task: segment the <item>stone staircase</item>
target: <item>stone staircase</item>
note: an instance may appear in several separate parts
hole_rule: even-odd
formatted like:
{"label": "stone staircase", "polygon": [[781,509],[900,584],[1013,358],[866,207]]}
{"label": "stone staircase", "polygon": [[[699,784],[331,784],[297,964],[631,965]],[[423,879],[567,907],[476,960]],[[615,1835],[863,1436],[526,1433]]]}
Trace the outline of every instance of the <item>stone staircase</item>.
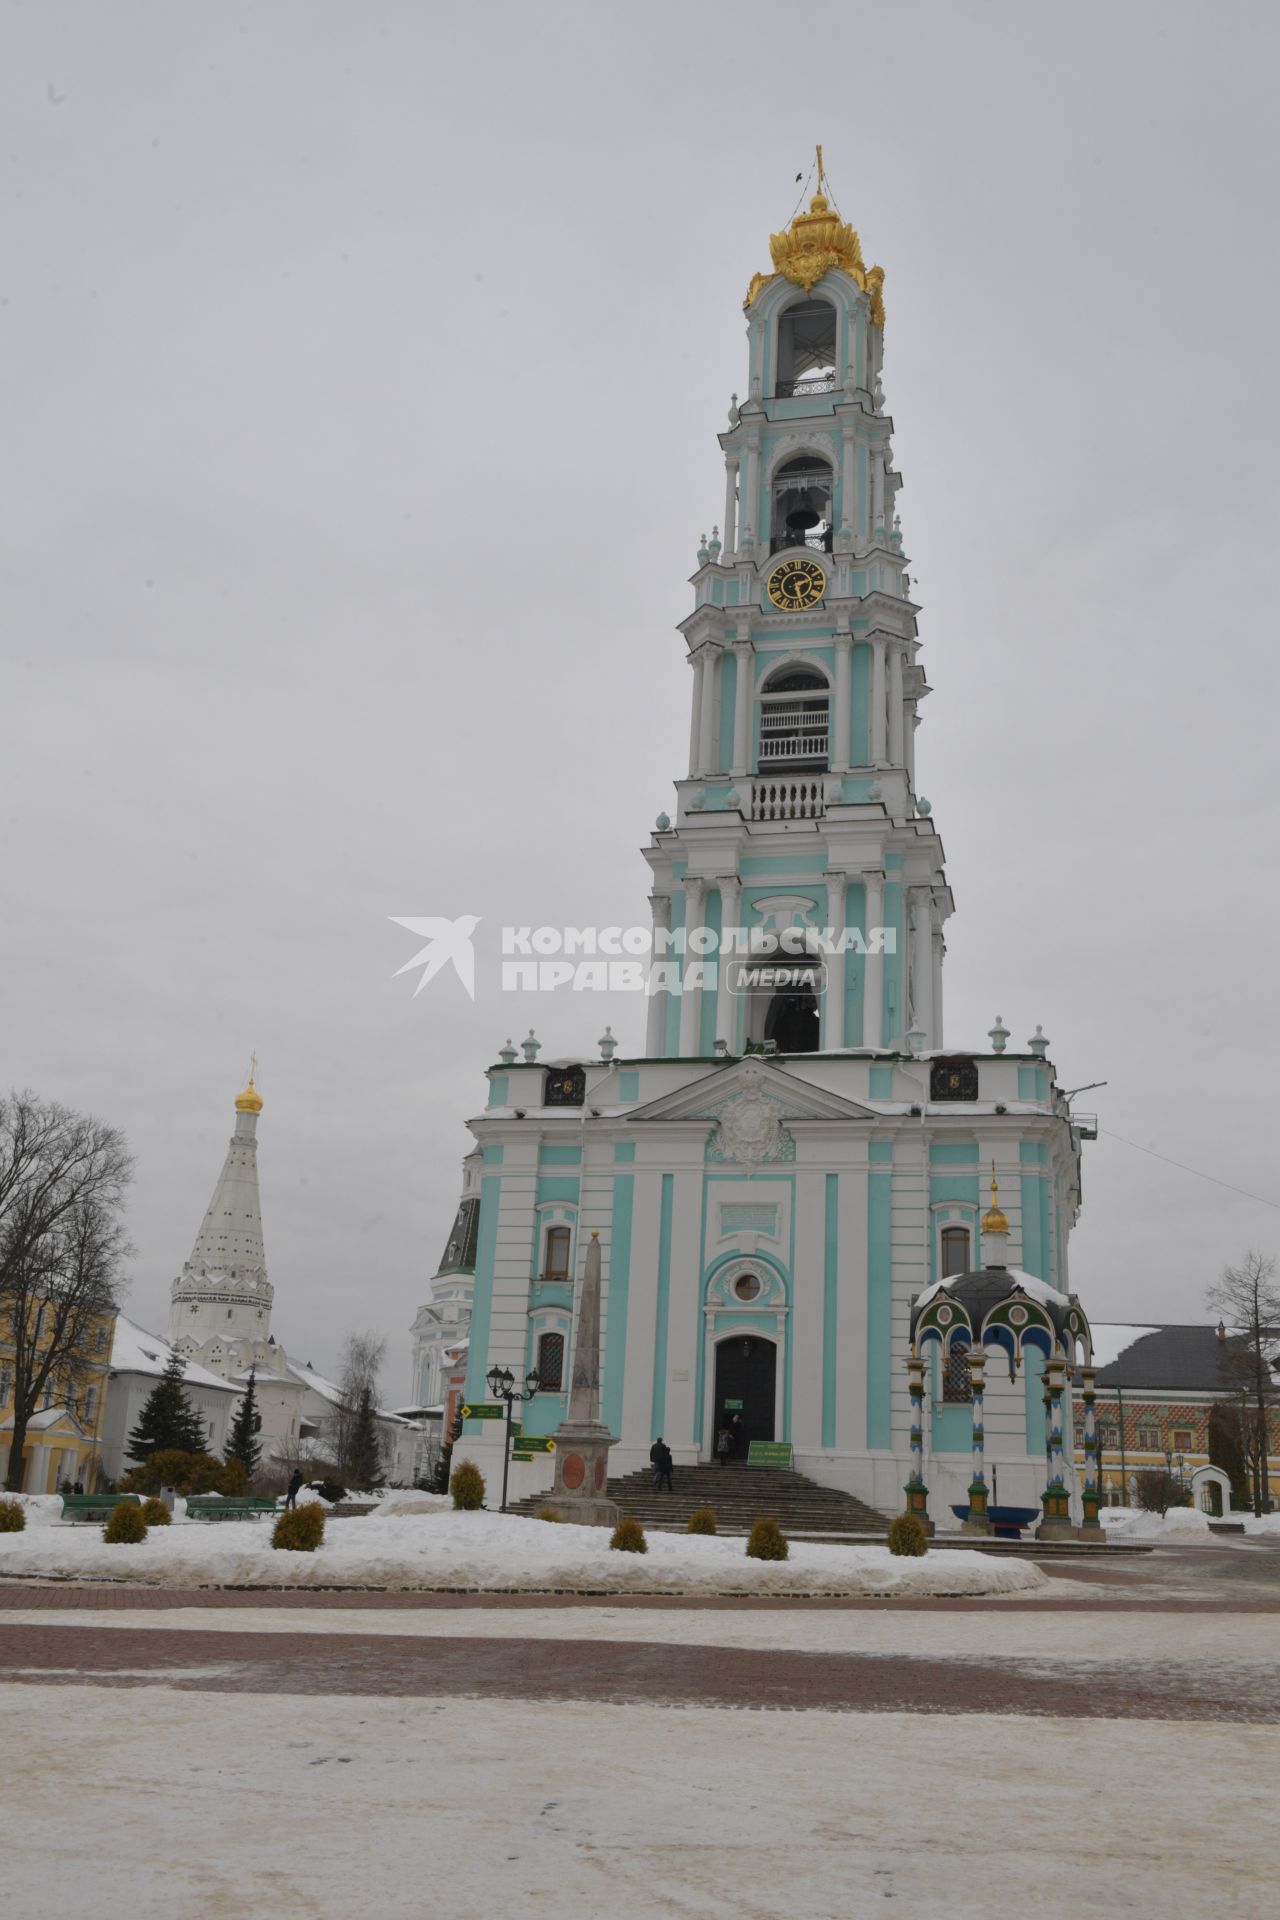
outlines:
{"label": "stone staircase", "polygon": [[[675,1468],[673,1493],[655,1490],[649,1468],[609,1481],[609,1497],[646,1526],[684,1529],[690,1515],[700,1507],[712,1508],[720,1533],[746,1532],[761,1515],[774,1518],[789,1537],[816,1537],[833,1534],[884,1534],[889,1519],[849,1493],[821,1486],[794,1470],[756,1467],[735,1462],[723,1468],[716,1464]],[[513,1504],[512,1511],[530,1514],[552,1501],[549,1493]]]}

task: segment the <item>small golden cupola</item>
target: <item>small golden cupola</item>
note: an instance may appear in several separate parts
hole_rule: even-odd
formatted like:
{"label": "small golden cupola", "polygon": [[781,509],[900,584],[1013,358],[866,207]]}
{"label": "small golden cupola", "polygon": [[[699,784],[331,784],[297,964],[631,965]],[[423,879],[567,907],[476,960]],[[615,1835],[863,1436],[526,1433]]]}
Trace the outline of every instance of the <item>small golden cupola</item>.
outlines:
{"label": "small golden cupola", "polygon": [[981,1221],[981,1227],[984,1234],[994,1233],[1007,1235],[1009,1231],[1009,1223],[1007,1217],[999,1206],[998,1197],[998,1186],[993,1163],[990,1186],[991,1206]]}
{"label": "small golden cupola", "polygon": [[238,1113],[260,1114],[264,1103],[255,1086],[256,1054],[251,1058],[250,1070],[245,1088],[237,1095],[234,1105]]}
{"label": "small golden cupola", "polygon": [[838,269],[848,274],[871,299],[871,321],[883,328],[885,317],[883,297],[884,270],[880,266],[865,267],[857,232],[841,219],[826,191],[828,187],[820,144],[816,149],[817,188],[806,213],[796,213],[786,229],[769,237],[774,273],[753,275],[743,306],[750,307],[764,287],[781,274],[808,293],[829,270]]}

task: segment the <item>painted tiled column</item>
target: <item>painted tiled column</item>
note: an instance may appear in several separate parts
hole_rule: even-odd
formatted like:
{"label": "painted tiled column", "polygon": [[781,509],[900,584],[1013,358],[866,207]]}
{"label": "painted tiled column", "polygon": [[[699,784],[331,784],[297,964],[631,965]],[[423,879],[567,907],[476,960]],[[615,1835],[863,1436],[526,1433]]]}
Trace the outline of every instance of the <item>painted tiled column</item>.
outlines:
{"label": "painted tiled column", "polygon": [[1046,1444],[1048,1480],[1043,1498],[1043,1518],[1037,1531],[1039,1538],[1073,1538],[1074,1532],[1070,1518],[1069,1498],[1065,1483],[1065,1465],[1063,1451],[1063,1398],[1065,1382],[1065,1367],[1062,1359],[1054,1355],[1045,1364],[1044,1375],[1047,1422]]}
{"label": "painted tiled column", "polygon": [[[823,1001],[822,1018],[822,1045],[828,1051],[846,1046],[845,1027],[845,988],[846,956],[842,949],[826,955],[826,990]],[[837,944],[845,928],[848,874],[829,872],[825,875],[828,894],[828,923]]]}
{"label": "painted tiled column", "polygon": [[962,1529],[972,1533],[990,1534],[993,1528],[987,1510],[988,1492],[984,1470],[984,1422],[985,1354],[981,1349],[971,1348],[969,1358],[972,1399],[972,1476],[968,1491],[969,1501],[968,1513]]}
{"label": "painted tiled column", "polygon": [[739,961],[725,951],[725,936],[728,929],[738,927],[740,919],[741,883],[737,877],[724,877],[718,881],[721,903],[721,949],[714,957],[718,968],[716,1010],[716,1041],[724,1043],[730,1053],[737,1051],[737,1017],[741,996],[730,991],[730,970],[738,967]]}
{"label": "painted tiled column", "polygon": [[1103,1533],[1099,1517],[1100,1496],[1098,1447],[1096,1417],[1095,1370],[1090,1366],[1081,1369],[1083,1411],[1084,1415],[1083,1449],[1084,1457],[1084,1486],[1082,1494],[1083,1522],[1082,1531],[1087,1531],[1101,1538]]}
{"label": "painted tiled column", "polygon": [[[705,965],[705,957],[694,951],[691,943],[693,934],[704,926],[705,897],[706,887],[703,879],[687,878],[684,883],[686,948],[683,966],[683,979],[687,981],[693,969]],[[679,1042],[681,1057],[688,1058],[698,1055],[702,995],[700,985],[686,986],[682,989],[680,1015]]]}
{"label": "painted tiled column", "polygon": [[911,1415],[910,1442],[910,1477],[904,1490],[907,1497],[906,1511],[915,1515],[927,1531],[933,1531],[927,1508],[927,1488],[923,1479],[923,1441],[925,1360],[910,1355],[907,1361]]}
{"label": "painted tiled column", "polygon": [[[669,994],[668,989],[664,986],[655,991],[651,991],[648,1000],[646,1038],[646,1055],[651,1058],[661,1057],[664,1053]],[[664,949],[658,934],[670,931],[672,906],[670,894],[656,893],[650,896],[653,931],[652,968],[665,968],[671,964],[671,953]],[[662,972],[657,978],[664,979],[669,976]]]}

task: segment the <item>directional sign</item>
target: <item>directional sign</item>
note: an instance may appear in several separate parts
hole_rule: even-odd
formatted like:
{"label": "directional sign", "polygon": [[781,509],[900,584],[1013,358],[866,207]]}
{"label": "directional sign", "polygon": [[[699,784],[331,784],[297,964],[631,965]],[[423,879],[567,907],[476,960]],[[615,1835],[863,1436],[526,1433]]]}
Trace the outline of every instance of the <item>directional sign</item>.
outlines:
{"label": "directional sign", "polygon": [[526,1454],[539,1453],[555,1452],[555,1440],[550,1436],[530,1436],[521,1434],[513,1443],[513,1451]]}
{"label": "directional sign", "polygon": [[464,1403],[461,1410],[463,1419],[487,1420],[504,1418],[505,1409],[501,1403]]}

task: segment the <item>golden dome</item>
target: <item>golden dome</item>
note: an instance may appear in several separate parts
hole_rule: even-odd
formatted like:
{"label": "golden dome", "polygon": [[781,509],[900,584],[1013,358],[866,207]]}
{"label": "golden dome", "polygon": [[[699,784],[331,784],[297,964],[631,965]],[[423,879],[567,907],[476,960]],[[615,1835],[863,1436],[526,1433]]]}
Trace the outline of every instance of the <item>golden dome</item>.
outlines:
{"label": "golden dome", "polygon": [[256,1054],[252,1060],[246,1087],[237,1096],[234,1105],[237,1113],[260,1113],[263,1107],[263,1100],[256,1090],[254,1082],[254,1076],[256,1069]]}
{"label": "golden dome", "polygon": [[872,323],[884,327],[883,268],[865,266],[857,233],[833,209],[825,190],[827,185],[821,147],[817,148],[818,191],[812,197],[808,213],[797,213],[783,233],[770,235],[770,245],[774,274],[754,274],[744,304],[749,307],[762,289],[780,273],[807,292],[831,269],[843,270],[870,298]]}
{"label": "golden dome", "polygon": [[1000,1208],[998,1202],[998,1187],[993,1163],[990,1188],[991,1196],[991,1207],[983,1217],[981,1227],[983,1234],[1009,1234],[1009,1223],[1007,1217]]}

